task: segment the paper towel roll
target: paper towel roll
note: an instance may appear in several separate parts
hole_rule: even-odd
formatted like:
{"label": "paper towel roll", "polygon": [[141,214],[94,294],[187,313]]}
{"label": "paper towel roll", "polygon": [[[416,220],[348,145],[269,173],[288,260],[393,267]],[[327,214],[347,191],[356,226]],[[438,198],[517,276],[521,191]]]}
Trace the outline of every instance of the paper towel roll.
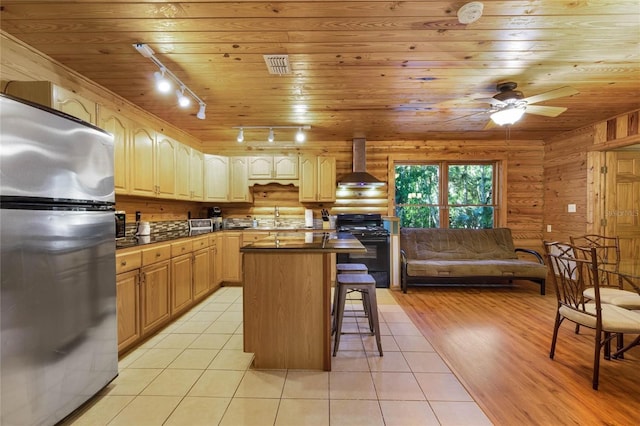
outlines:
{"label": "paper towel roll", "polygon": [[309,209],[305,209],[305,227],[313,227],[313,210]]}

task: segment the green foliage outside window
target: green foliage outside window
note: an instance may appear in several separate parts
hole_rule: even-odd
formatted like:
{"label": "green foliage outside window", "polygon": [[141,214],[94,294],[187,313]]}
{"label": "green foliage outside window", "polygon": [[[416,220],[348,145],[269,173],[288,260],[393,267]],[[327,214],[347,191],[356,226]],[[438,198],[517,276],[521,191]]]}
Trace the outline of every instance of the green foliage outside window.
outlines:
{"label": "green foliage outside window", "polygon": [[[446,219],[449,228],[492,228],[494,224],[494,202],[493,198],[494,172],[494,164],[441,164],[403,165],[396,165],[395,170],[395,210],[402,227],[412,227],[435,228],[441,227],[441,221]],[[447,194],[442,194],[440,190],[443,178],[448,182]],[[447,176],[441,176],[442,169]]]}

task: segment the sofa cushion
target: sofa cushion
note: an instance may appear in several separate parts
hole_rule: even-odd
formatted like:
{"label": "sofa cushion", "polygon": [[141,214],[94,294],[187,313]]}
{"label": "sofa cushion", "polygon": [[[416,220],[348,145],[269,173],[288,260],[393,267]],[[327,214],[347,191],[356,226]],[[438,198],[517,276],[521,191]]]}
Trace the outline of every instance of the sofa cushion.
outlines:
{"label": "sofa cushion", "polygon": [[478,229],[441,229],[419,228],[402,228],[400,240],[402,248],[409,259],[458,260],[464,259],[468,260],[497,259],[517,259],[510,228]]}
{"label": "sofa cushion", "polygon": [[546,266],[539,263],[524,260],[512,259],[476,260],[423,260],[409,259],[407,263],[407,275],[411,277],[417,277],[421,276],[428,277],[500,277],[508,278],[523,277],[545,279],[547,274]]}

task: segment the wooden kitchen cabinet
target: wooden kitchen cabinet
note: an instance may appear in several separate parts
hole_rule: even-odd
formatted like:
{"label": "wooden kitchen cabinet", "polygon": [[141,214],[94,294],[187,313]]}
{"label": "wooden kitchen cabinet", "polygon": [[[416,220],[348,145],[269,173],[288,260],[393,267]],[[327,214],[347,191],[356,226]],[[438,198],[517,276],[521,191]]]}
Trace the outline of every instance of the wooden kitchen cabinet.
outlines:
{"label": "wooden kitchen cabinet", "polygon": [[190,306],[193,300],[192,281],[193,266],[192,263],[192,254],[188,253],[177,257],[173,257],[171,261],[171,314],[175,315],[180,313]]}
{"label": "wooden kitchen cabinet", "polygon": [[131,122],[120,113],[106,107],[99,108],[98,122],[98,126],[113,135],[114,139],[114,185],[116,194],[129,194],[129,146],[130,140]]}
{"label": "wooden kitchen cabinet", "polygon": [[248,158],[248,180],[258,180],[267,182],[290,181],[298,179],[298,156],[254,156]]}
{"label": "wooden kitchen cabinet", "polygon": [[2,86],[6,88],[4,93],[37,103],[63,112],[92,124],[97,124],[97,104],[71,91],[56,85],[48,81],[11,81],[10,84],[4,80]]}
{"label": "wooden kitchen cabinet", "polygon": [[204,201],[204,154],[196,149],[191,148],[190,163],[190,174],[189,179],[190,195],[190,199],[196,201]]}
{"label": "wooden kitchen cabinet", "polygon": [[170,291],[170,283],[171,279],[170,268],[170,261],[161,261],[142,267],[141,271],[140,296],[141,320],[141,327],[142,335],[145,336],[154,331],[169,320],[171,316]]}
{"label": "wooden kitchen cabinet", "polygon": [[230,157],[229,192],[229,197],[228,201],[235,202],[249,202],[253,201],[252,193],[249,186],[248,173],[248,157]]}
{"label": "wooden kitchen cabinet", "polygon": [[179,143],[168,137],[157,133],[155,145],[156,156],[155,179],[155,195],[160,198],[167,198],[172,199],[176,198],[176,159]]}
{"label": "wooden kitchen cabinet", "polygon": [[140,275],[138,270],[116,274],[117,315],[118,333],[118,351],[121,352],[135,343],[141,338],[141,334],[139,308],[140,301],[139,284]]}
{"label": "wooden kitchen cabinet", "polygon": [[190,175],[191,149],[189,146],[179,143],[176,152],[176,188],[175,199],[188,200],[191,200]]}
{"label": "wooden kitchen cabinet", "polygon": [[336,200],[336,162],[334,157],[330,157],[306,155],[300,156],[299,171],[299,202],[332,202]]}
{"label": "wooden kitchen cabinet", "polygon": [[241,282],[242,278],[242,267],[240,250],[242,242],[242,232],[225,231],[222,236],[222,271],[223,281],[228,282]]}
{"label": "wooden kitchen cabinet", "polygon": [[151,197],[155,197],[156,193],[155,177],[156,173],[155,132],[142,126],[134,123],[134,128],[132,132],[130,155],[130,163],[131,167],[130,174],[130,183],[131,181],[130,194],[133,195]]}
{"label": "wooden kitchen cabinet", "polygon": [[229,199],[229,157],[205,154],[204,157],[204,201],[219,202],[227,202]]}
{"label": "wooden kitchen cabinet", "polygon": [[223,251],[221,247],[223,243],[222,241],[221,233],[209,235],[210,270],[210,290],[212,291],[220,287],[223,280],[222,271],[223,260],[222,255]]}
{"label": "wooden kitchen cabinet", "polygon": [[198,301],[208,294],[210,287],[210,257],[209,248],[207,247],[193,252],[192,262],[193,260],[193,274],[192,278],[193,284],[193,298],[194,302]]}

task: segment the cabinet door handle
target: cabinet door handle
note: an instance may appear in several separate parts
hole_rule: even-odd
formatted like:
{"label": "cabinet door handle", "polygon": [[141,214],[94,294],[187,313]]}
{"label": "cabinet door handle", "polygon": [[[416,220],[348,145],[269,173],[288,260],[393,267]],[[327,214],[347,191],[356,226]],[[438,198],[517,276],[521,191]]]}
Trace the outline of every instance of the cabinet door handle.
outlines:
{"label": "cabinet door handle", "polygon": [[126,260],[122,260],[124,261],[121,261],[121,266],[126,266],[127,264]]}
{"label": "cabinet door handle", "polygon": [[158,252],[157,254],[156,252],[156,257],[160,257],[161,255],[162,254]]}

